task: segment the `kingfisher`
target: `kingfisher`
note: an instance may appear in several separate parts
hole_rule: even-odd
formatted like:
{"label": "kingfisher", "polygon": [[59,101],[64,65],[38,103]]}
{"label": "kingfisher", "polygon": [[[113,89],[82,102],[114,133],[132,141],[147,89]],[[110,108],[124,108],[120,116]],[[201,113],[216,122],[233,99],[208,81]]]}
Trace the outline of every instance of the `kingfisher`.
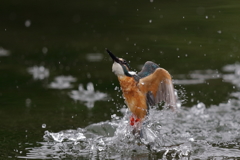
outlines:
{"label": "kingfisher", "polygon": [[171,76],[168,71],[164,69],[159,67],[155,62],[148,61],[144,64],[141,71],[137,73],[130,71],[130,66],[125,59],[116,57],[110,50],[106,49],[113,61],[112,70],[117,77],[119,81],[125,102],[132,114],[130,118],[130,126],[134,126],[138,123],[138,129],[148,114],[148,110],[150,106],[155,106],[164,100],[165,104],[174,110],[176,107],[176,98]]}

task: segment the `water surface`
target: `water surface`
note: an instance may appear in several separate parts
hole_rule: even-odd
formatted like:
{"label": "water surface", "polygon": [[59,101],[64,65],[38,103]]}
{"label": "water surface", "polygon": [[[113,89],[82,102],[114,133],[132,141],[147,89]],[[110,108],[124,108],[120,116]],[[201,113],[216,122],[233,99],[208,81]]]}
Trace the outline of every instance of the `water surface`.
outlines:
{"label": "water surface", "polygon": [[[239,158],[239,86],[240,82],[239,51],[239,10],[240,2],[236,0],[225,1],[221,0],[201,1],[131,1],[127,0],[119,1],[73,1],[69,2],[45,1],[34,2],[29,0],[22,2],[14,0],[1,2],[0,29],[0,129],[0,156],[4,159],[8,158],[31,159],[133,159],[169,159],[173,158],[188,159],[210,159]],[[148,60],[154,61],[171,73],[179,99],[177,112],[152,108],[144,129],[145,137],[141,139],[132,136],[128,120],[129,113],[126,109],[116,76],[111,71],[112,62],[104,49],[109,48],[113,53],[128,60],[134,71],[139,71],[144,63]]]}

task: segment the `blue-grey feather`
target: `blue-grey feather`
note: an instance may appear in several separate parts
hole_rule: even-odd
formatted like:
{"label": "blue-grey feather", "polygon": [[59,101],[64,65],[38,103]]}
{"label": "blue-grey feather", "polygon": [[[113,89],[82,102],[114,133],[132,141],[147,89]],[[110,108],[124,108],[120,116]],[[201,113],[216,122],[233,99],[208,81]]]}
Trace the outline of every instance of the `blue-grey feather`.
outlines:
{"label": "blue-grey feather", "polygon": [[158,68],[160,68],[156,63],[149,61],[147,61],[144,65],[142,69],[138,74],[139,77],[142,78],[147,76],[151,74]]}

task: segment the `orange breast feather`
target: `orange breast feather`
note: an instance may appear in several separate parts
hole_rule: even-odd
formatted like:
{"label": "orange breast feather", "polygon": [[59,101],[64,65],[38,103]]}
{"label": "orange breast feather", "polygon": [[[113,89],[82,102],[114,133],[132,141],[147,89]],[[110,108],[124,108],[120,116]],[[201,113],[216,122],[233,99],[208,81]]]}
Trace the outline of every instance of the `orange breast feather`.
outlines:
{"label": "orange breast feather", "polygon": [[122,89],[123,95],[128,106],[130,110],[137,118],[142,119],[146,116],[147,110],[146,98],[145,94],[140,91],[137,85],[137,83],[134,79],[133,77],[121,76],[122,77],[118,77]]}

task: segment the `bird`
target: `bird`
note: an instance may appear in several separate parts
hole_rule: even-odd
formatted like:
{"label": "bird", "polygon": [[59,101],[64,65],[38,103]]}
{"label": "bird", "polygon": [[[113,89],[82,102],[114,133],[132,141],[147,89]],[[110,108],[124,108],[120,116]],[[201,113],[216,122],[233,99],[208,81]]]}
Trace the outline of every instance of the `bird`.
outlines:
{"label": "bird", "polygon": [[174,88],[171,76],[168,71],[160,67],[155,63],[151,61],[147,61],[143,66],[141,71],[138,73],[130,71],[130,66],[126,60],[122,58],[119,58],[106,48],[107,52],[112,59],[113,60],[112,71],[117,77],[120,84],[123,95],[125,102],[132,114],[130,117],[130,125],[135,126],[138,130],[141,128],[142,124],[148,113],[149,107],[154,106],[163,101],[164,101],[166,105],[175,110],[176,106],[176,97]]}

